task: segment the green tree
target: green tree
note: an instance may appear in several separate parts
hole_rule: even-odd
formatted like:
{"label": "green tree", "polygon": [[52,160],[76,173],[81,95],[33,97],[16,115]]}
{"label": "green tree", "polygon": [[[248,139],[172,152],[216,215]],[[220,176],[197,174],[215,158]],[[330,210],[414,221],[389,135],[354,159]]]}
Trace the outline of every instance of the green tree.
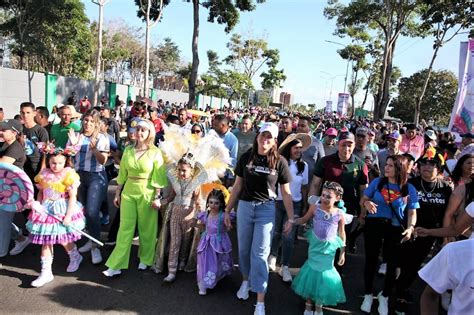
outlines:
{"label": "green tree", "polygon": [[[444,70],[439,71],[432,71],[431,78],[426,88],[426,92],[421,105],[421,109],[420,118],[427,120],[432,118],[436,121],[437,125],[442,125],[446,126],[449,122],[450,116],[457,92],[457,79],[454,73]],[[398,91],[399,95],[390,104],[392,108],[389,112],[390,116],[399,118],[405,121],[410,121],[413,117],[413,113],[417,104],[417,100],[413,95],[419,95],[424,87],[424,83],[428,70],[426,69],[416,73],[409,77],[401,78],[398,87]]]}
{"label": "green tree", "polygon": [[379,119],[383,117],[386,109],[390,101],[390,89],[392,80],[393,64],[393,59],[397,41],[401,35],[408,36],[418,36],[423,35],[427,28],[421,28],[418,21],[419,13],[423,6],[416,1],[408,0],[391,0],[377,1],[355,0],[347,4],[340,3],[339,0],[328,0],[328,5],[323,12],[328,19],[336,19],[336,29],[335,34],[341,37],[351,36],[349,29],[353,28],[362,29],[366,29],[372,32],[372,36],[381,37],[383,44],[383,53],[380,66],[379,80],[371,80],[377,83],[377,91],[375,94],[374,115],[375,119]]}
{"label": "green tree", "polygon": [[[424,82],[423,87],[418,97],[414,118],[415,123],[419,123],[420,112],[423,99],[425,93],[429,82],[435,60],[437,57],[439,49],[445,44],[451,40],[463,30],[469,28],[473,24],[472,17],[473,13],[470,7],[471,0],[451,0],[443,1],[423,0],[427,5],[421,16],[423,23],[423,27],[428,28],[429,26],[431,34],[434,38],[433,53]],[[451,30],[452,34],[448,35]]]}
{"label": "green tree", "polygon": [[279,61],[279,53],[278,49],[272,49],[268,48],[268,43],[264,39],[246,38],[239,34],[233,34],[227,46],[230,51],[230,55],[225,58],[225,62],[229,65],[231,65],[235,71],[242,73],[251,81],[260,70],[261,72],[265,65],[268,71],[262,72],[260,76],[262,79],[262,88],[266,89],[278,86],[279,87],[284,80],[287,80],[283,69],[279,70],[277,68]]}
{"label": "green tree", "polygon": [[153,50],[152,55],[156,58],[152,59],[151,70],[152,74],[157,77],[164,74],[169,75],[174,75],[178,69],[181,60],[180,51],[176,43],[173,42],[171,38],[167,37]]}
{"label": "green tree", "polygon": [[2,0],[0,4],[0,9],[7,12],[6,19],[0,25],[0,33],[11,41],[10,50],[19,58],[18,69],[28,69],[53,72],[63,75],[73,75],[81,77],[88,77],[90,72],[89,62],[91,51],[91,33],[88,25],[89,21],[85,13],[83,3],[79,0]]}

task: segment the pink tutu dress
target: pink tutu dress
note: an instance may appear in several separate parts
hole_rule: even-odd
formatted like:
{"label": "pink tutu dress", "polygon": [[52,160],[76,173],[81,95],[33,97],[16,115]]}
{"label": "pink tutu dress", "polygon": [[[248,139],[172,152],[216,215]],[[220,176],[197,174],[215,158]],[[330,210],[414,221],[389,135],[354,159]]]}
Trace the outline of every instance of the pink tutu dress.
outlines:
{"label": "pink tutu dress", "polygon": [[[66,214],[68,206],[68,191],[77,188],[80,183],[79,176],[73,168],[66,167],[60,173],[56,174],[47,168],[43,169],[34,179],[38,188],[42,189],[43,193],[43,200],[41,206],[37,210],[35,206],[30,214],[26,226],[30,234],[29,236],[33,244],[63,244],[77,241],[81,238],[81,234],[68,227],[64,226],[60,221],[47,214],[52,214],[62,220]],[[70,225],[80,230],[84,230],[86,221],[82,204],[77,201],[75,206]]]}

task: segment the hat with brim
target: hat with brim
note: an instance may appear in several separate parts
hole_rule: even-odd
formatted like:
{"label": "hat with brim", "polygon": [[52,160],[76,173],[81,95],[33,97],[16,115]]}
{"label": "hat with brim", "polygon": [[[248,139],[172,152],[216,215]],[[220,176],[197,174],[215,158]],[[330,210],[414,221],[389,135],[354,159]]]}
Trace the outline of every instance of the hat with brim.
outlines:
{"label": "hat with brim", "polygon": [[82,115],[81,113],[77,112],[74,106],[72,105],[64,105],[59,109],[66,109],[66,108],[70,110],[71,112],[71,118],[74,119],[80,118]]}
{"label": "hat with brim", "polygon": [[435,131],[434,131],[430,129],[425,132],[425,136],[431,140],[437,140],[437,137]]}
{"label": "hat with brim", "polygon": [[20,121],[19,121],[15,119],[8,119],[10,120],[5,120],[1,122],[0,123],[0,130],[11,130],[17,132],[18,134],[22,132],[23,130],[23,126]]}
{"label": "hat with brim", "polygon": [[290,143],[295,140],[299,140],[302,144],[302,151],[304,151],[308,149],[311,145],[312,141],[311,136],[305,133],[294,133],[289,135],[288,135],[284,141],[281,144],[278,149],[279,153],[282,153],[286,146]]}

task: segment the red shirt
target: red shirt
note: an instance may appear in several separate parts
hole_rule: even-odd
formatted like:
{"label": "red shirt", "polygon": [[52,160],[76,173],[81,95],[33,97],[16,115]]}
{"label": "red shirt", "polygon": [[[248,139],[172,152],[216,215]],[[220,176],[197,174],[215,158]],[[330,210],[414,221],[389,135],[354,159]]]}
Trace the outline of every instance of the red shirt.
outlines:
{"label": "red shirt", "polygon": [[91,105],[90,101],[87,99],[82,99],[80,102],[80,109],[79,107],[80,113],[84,113],[88,110],[90,109]]}
{"label": "red shirt", "polygon": [[158,119],[156,119],[152,121],[154,125],[155,129],[156,134],[157,133],[161,131],[162,129],[162,125],[161,120],[157,118]]}

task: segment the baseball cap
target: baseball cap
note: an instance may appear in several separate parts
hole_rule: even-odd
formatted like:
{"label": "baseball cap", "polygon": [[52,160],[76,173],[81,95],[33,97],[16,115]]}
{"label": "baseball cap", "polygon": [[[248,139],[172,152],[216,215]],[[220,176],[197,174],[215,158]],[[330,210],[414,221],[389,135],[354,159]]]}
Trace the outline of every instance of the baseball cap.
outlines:
{"label": "baseball cap", "polygon": [[368,129],[365,127],[360,127],[356,129],[356,135],[360,135],[367,136],[368,134]]}
{"label": "baseball cap", "polygon": [[339,133],[339,141],[337,142],[341,143],[346,141],[355,142],[355,140],[354,135],[350,132],[346,131]]}
{"label": "baseball cap", "polygon": [[1,122],[0,123],[0,130],[10,130],[20,133],[23,131],[23,126],[20,121],[19,121],[15,119],[8,119],[10,120],[5,120]]}
{"label": "baseball cap", "polygon": [[262,133],[266,131],[270,133],[274,139],[278,137],[278,128],[276,124],[270,122],[266,122],[264,123],[263,123],[259,130],[259,133]]}
{"label": "baseball cap", "polygon": [[325,135],[332,136],[337,136],[338,132],[337,131],[335,128],[330,128],[326,130]]}
{"label": "baseball cap", "polygon": [[387,138],[390,138],[396,140],[401,141],[401,137],[399,132],[397,131],[395,131],[393,132],[388,135],[387,134]]}
{"label": "baseball cap", "polygon": [[128,132],[132,132],[132,133],[136,131],[136,128],[141,119],[136,117],[132,119],[129,124],[128,128]]}
{"label": "baseball cap", "polygon": [[376,135],[375,131],[374,131],[370,129],[369,128],[368,133],[369,135],[374,136]]}

